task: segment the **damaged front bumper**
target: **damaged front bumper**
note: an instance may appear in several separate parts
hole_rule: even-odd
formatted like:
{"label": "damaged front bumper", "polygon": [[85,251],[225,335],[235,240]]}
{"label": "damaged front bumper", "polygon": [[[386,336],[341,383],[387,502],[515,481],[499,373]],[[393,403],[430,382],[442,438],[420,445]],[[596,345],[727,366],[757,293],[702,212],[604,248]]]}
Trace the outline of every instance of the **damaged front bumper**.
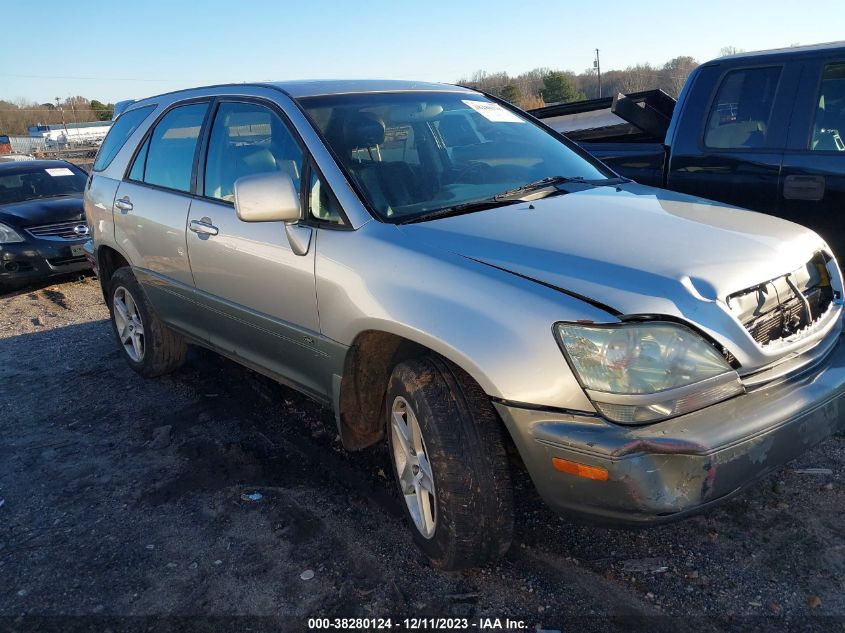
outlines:
{"label": "damaged front bumper", "polygon": [[[510,432],[541,496],[556,511],[618,524],[642,524],[659,523],[686,516],[725,499],[845,427],[845,346],[841,339],[823,361],[801,375],[776,384],[772,384],[684,416],[642,427],[620,426],[600,417],[530,409],[501,403],[494,403]],[[608,470],[607,481],[588,479],[555,470],[551,464],[554,457]]]}

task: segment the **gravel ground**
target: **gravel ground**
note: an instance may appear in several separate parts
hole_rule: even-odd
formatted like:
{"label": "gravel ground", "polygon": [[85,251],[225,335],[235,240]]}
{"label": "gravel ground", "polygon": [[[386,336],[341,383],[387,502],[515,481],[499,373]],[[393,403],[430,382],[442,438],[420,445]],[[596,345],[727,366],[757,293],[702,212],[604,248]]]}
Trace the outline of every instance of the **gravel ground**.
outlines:
{"label": "gravel ground", "polygon": [[110,616],[269,616],[275,630],[307,631],[307,617],[459,617],[522,620],[527,630],[800,630],[845,631],[845,438],[837,436],[711,513],[668,526],[636,531],[581,526],[552,514],[540,502],[524,474],[516,474],[517,522],[513,547],[503,561],[461,574],[436,571],[417,553],[403,523],[384,447],[348,454],[340,447],[331,413],[301,395],[202,349],[192,349],[186,366],[171,376],[146,381],[134,375],[118,353],[96,279],[25,289],[0,300],[0,628],[43,629],[46,623],[95,622]]}

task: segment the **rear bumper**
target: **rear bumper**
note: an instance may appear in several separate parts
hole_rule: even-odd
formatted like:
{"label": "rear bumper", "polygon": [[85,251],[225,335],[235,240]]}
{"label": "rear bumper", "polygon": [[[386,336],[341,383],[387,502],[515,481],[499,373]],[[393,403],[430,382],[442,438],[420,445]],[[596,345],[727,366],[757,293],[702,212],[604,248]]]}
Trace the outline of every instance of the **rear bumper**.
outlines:
{"label": "rear bumper", "polygon": [[[550,506],[557,511],[616,524],[654,524],[681,518],[724,500],[761,477],[798,456],[845,426],[845,346],[840,340],[828,357],[810,372],[785,382],[762,388],[684,416],[643,427],[627,427],[607,422],[603,418],[521,408],[500,403],[495,405],[515,441],[539,493]],[[604,468],[610,473],[607,482],[586,479],[554,470],[551,460],[555,457]]]}
{"label": "rear bumper", "polygon": [[90,271],[91,267],[84,255],[75,257],[71,251],[71,245],[81,245],[84,240],[60,241],[39,240],[0,245],[0,286],[17,286],[48,277],[69,273]]}

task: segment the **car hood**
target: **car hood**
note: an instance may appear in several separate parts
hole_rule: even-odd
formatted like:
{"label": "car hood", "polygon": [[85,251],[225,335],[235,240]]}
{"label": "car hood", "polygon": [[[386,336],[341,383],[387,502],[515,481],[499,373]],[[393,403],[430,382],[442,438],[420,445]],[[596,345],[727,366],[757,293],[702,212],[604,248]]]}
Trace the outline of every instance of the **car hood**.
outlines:
{"label": "car hood", "polygon": [[630,184],[596,187],[534,201],[458,216],[399,226],[408,237],[588,299],[621,314],[671,315],[684,318],[715,331],[726,310],[711,311],[733,293],[789,273],[804,265],[816,251],[826,247],[820,237],[808,229],[780,219],[681,194]]}
{"label": "car hood", "polygon": [[84,219],[84,210],[81,196],[65,196],[61,197],[37,199],[17,203],[0,205],[0,221],[20,227],[36,226]]}

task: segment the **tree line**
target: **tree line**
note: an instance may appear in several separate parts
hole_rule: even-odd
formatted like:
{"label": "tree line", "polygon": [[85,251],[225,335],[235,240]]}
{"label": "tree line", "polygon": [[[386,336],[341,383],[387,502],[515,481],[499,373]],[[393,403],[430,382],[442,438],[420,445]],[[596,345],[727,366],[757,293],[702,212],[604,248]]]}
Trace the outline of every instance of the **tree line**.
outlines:
{"label": "tree line", "polygon": [[[599,97],[598,73],[592,67],[579,74],[569,71],[540,67],[512,77],[506,72],[488,72],[480,70],[467,77],[460,78],[457,83],[479,89],[495,95],[524,109],[531,109],[554,103],[563,103]],[[643,63],[631,65],[622,70],[610,70],[601,72],[601,96],[609,97],[619,93],[629,93],[659,88],[673,97],[677,97],[691,71],[698,66],[698,62],[690,56],[678,56],[659,66]]]}
{"label": "tree line", "polygon": [[41,124],[75,123],[93,121],[107,121],[111,119],[114,111],[114,103],[104,103],[95,99],[91,100],[81,96],[74,96],[66,99],[43,103],[34,102],[23,99],[12,101],[0,100],[0,134],[19,135],[27,135],[29,126]]}

